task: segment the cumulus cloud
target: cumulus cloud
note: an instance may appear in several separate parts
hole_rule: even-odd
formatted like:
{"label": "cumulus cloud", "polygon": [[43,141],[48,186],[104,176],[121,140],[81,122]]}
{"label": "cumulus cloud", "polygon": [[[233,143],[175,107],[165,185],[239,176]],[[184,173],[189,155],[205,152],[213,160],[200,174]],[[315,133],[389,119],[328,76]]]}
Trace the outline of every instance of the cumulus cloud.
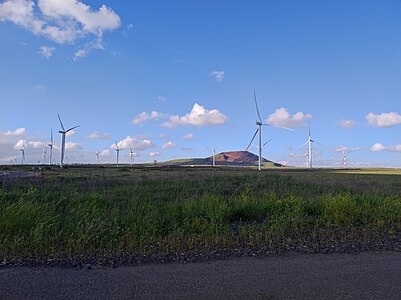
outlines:
{"label": "cumulus cloud", "polygon": [[[121,24],[120,17],[110,8],[102,4],[98,10],[94,10],[89,6],[78,0],[37,0],[37,4],[32,0],[7,0],[0,4],[0,21],[9,21],[35,34],[46,38],[58,44],[74,43],[76,40],[92,36],[100,43],[104,32],[116,30]],[[48,54],[51,52],[44,52]]]}
{"label": "cumulus cloud", "polygon": [[182,137],[184,140],[193,140],[194,138],[194,134],[190,133],[187,134]]}
{"label": "cumulus cloud", "polygon": [[347,129],[355,127],[357,124],[357,122],[353,120],[350,120],[344,119],[339,121],[339,125],[343,128],[347,128]]}
{"label": "cumulus cloud", "polygon": [[380,143],[376,143],[371,147],[371,151],[376,152],[384,151],[393,152],[401,152],[401,144],[400,144],[393,146],[386,146]]}
{"label": "cumulus cloud", "polygon": [[76,131],[75,130],[71,130],[66,133],[66,137],[70,137],[74,135],[75,133],[76,135]]}
{"label": "cumulus cloud", "polygon": [[160,152],[150,152],[149,155],[151,157],[155,157],[160,156]]}
{"label": "cumulus cloud", "polygon": [[367,122],[368,120],[369,125],[378,127],[382,128],[395,126],[401,124],[401,115],[395,112],[391,112],[387,113],[383,113],[379,114],[370,113],[366,116]]}
{"label": "cumulus cloud", "polygon": [[47,59],[53,56],[53,54],[56,48],[55,47],[43,46],[39,49],[38,53],[42,56]]}
{"label": "cumulus cloud", "polygon": [[216,109],[209,110],[205,108],[201,105],[197,103],[195,103],[190,113],[188,113],[184,116],[179,116],[177,115],[169,117],[169,121],[161,125],[167,128],[172,128],[178,126],[190,125],[195,126],[211,126],[222,125],[227,121],[228,117]]}
{"label": "cumulus cloud", "polygon": [[29,141],[27,144],[27,146],[29,146],[35,149],[43,148],[46,144],[46,143],[39,141]]}
{"label": "cumulus cloud", "polygon": [[361,147],[355,147],[341,146],[337,146],[335,149],[336,152],[350,152],[362,150],[364,149]]}
{"label": "cumulus cloud", "polygon": [[223,71],[214,71],[210,73],[209,76],[214,78],[216,80],[214,81],[221,82],[224,78],[225,72]]}
{"label": "cumulus cloud", "polygon": [[78,150],[82,149],[82,147],[79,143],[71,142],[66,142],[65,145],[65,149],[68,150]]}
{"label": "cumulus cloud", "polygon": [[132,123],[136,125],[149,120],[157,120],[169,117],[167,115],[156,111],[152,111],[151,113],[143,112],[139,114],[133,118]]}
{"label": "cumulus cloud", "polygon": [[302,112],[298,112],[293,115],[290,114],[286,108],[282,107],[278,108],[275,112],[270,115],[266,121],[269,125],[280,127],[285,127],[294,128],[292,127],[302,126],[304,121],[307,119],[311,119],[313,115],[309,114],[306,114]]}
{"label": "cumulus cloud", "polygon": [[376,152],[385,150],[385,149],[384,145],[383,145],[379,143],[375,143],[375,144],[371,146],[371,151],[372,151]]}
{"label": "cumulus cloud", "polygon": [[168,149],[175,148],[176,145],[172,142],[170,141],[166,143],[161,146],[162,149]]}
{"label": "cumulus cloud", "polygon": [[103,140],[107,140],[109,137],[107,133],[99,133],[96,131],[95,131],[88,135],[88,138],[93,139]]}
{"label": "cumulus cloud", "polygon": [[5,136],[20,136],[25,134],[26,130],[26,128],[18,128],[14,130],[2,131],[0,131],[0,137]]}
{"label": "cumulus cloud", "polygon": [[[141,139],[134,137],[127,136],[126,138],[118,142],[117,143],[119,148],[122,149],[127,149],[131,146],[133,150],[145,150],[150,148],[155,147],[155,144],[151,141],[147,139]],[[112,144],[109,148],[116,149],[116,144]]]}
{"label": "cumulus cloud", "polygon": [[101,156],[107,156],[111,154],[111,150],[109,149],[105,149],[103,150],[98,154]]}
{"label": "cumulus cloud", "polygon": [[14,145],[14,149],[15,149],[17,150],[22,148],[25,147],[25,140],[21,139]]}

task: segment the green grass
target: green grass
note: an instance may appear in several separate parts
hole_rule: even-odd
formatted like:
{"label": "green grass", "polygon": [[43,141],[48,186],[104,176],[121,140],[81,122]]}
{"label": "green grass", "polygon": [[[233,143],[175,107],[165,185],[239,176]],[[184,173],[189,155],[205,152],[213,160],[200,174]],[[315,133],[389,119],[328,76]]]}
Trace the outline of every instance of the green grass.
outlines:
{"label": "green grass", "polygon": [[373,237],[379,232],[390,237],[401,231],[401,204],[400,171],[380,170],[381,174],[358,170],[304,170],[292,169],[257,172],[253,170],[236,168],[162,168],[152,167],[132,168],[128,166],[116,167],[98,167],[80,166],[61,170],[54,167],[33,171],[43,173],[43,178],[4,180],[0,186],[0,258],[12,258],[53,257],[103,255],[130,253],[141,255],[189,251],[208,251],[212,249],[249,247],[275,249],[288,245],[296,246],[304,244],[313,239],[323,242],[348,236],[350,232],[363,231],[367,237]]}

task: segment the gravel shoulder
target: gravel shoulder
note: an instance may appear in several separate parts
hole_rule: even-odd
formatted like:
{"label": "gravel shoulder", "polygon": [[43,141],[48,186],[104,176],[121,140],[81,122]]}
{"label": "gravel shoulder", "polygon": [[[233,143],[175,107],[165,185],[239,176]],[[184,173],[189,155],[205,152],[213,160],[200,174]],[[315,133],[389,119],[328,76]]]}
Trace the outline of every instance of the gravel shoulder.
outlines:
{"label": "gravel shoulder", "polygon": [[142,265],[98,269],[46,267],[5,267],[0,269],[0,294],[2,299],[138,299],[158,298],[171,299],[189,298],[272,299],[290,298],[299,299],[342,299],[346,298],[367,299],[399,299],[401,292],[401,252],[381,251],[355,254],[309,254],[289,253],[278,256],[247,257],[191,263],[146,264]]}

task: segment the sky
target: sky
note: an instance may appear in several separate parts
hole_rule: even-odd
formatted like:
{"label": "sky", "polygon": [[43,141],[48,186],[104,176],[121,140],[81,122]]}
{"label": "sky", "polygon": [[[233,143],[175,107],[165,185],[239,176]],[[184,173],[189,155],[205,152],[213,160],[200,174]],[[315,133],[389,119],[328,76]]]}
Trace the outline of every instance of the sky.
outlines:
{"label": "sky", "polygon": [[[67,163],[95,163],[97,151],[101,163],[113,163],[116,159],[115,143],[122,149],[119,161],[129,163],[131,146],[135,162],[141,163],[182,158],[211,156],[213,148],[218,152],[244,150],[255,132],[257,116],[254,101],[255,90],[262,120],[267,124],[262,130],[262,142],[270,141],[263,149],[264,158],[289,165],[304,167],[306,163],[308,127],[310,121],[313,143],[313,166],[342,167],[343,151],[347,152],[348,167],[401,167],[401,1],[357,0],[348,1],[294,0],[275,1],[215,0],[80,1],[76,0],[0,0],[0,164],[21,163],[21,150],[24,146],[26,163],[36,164],[48,159],[51,130],[54,142],[53,162],[60,162],[59,113],[65,128],[81,125],[67,134]],[[256,139],[249,150],[257,154]],[[279,128],[288,127],[295,131]]]}

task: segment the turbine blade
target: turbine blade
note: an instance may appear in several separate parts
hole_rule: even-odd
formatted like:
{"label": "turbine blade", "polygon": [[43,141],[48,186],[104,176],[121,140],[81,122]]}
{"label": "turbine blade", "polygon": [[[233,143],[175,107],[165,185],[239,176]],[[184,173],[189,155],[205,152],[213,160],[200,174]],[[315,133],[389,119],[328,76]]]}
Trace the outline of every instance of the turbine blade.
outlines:
{"label": "turbine blade", "polygon": [[309,140],[307,140],[307,141],[295,150],[296,151],[300,149],[306,145],[308,144]]}
{"label": "turbine blade", "polygon": [[309,126],[308,130],[309,134],[309,138],[311,135],[311,133],[310,126],[311,128],[310,123],[311,123],[309,118]]}
{"label": "turbine blade", "polygon": [[58,118],[61,126],[63,130],[64,132],[65,130],[65,129],[61,120],[61,118],[59,114],[58,113]]}
{"label": "turbine blade", "polygon": [[254,90],[254,99],[256,107],[256,109],[259,121],[262,122],[258,106],[256,97],[256,93]]}
{"label": "turbine blade", "polygon": [[51,143],[53,146],[53,137],[52,128],[51,131]]}
{"label": "turbine blade", "polygon": [[276,128],[279,128],[289,130],[294,132],[296,131],[292,129],[287,127],[279,126],[271,125],[267,124],[263,124],[261,125],[268,126],[272,126]]}
{"label": "turbine blade", "polygon": [[252,143],[256,136],[259,130],[259,128],[258,128],[252,138],[248,146],[245,151],[248,151],[249,147],[253,144]]}
{"label": "turbine blade", "polygon": [[263,144],[263,146],[264,146],[269,143],[272,139],[273,138],[269,139],[268,141]]}
{"label": "turbine blade", "polygon": [[65,131],[66,133],[76,128],[80,127],[80,125],[76,125],[78,126],[75,126]]}

